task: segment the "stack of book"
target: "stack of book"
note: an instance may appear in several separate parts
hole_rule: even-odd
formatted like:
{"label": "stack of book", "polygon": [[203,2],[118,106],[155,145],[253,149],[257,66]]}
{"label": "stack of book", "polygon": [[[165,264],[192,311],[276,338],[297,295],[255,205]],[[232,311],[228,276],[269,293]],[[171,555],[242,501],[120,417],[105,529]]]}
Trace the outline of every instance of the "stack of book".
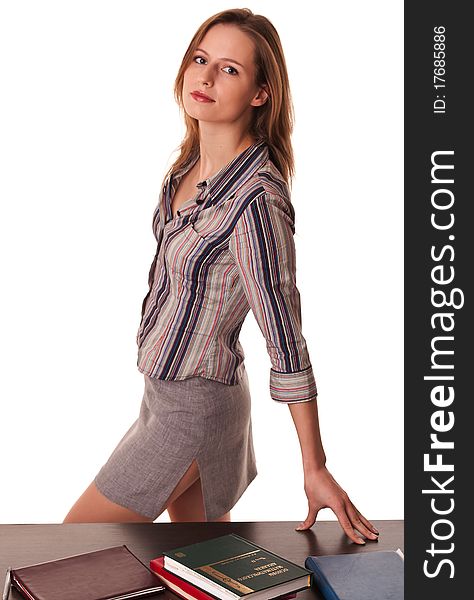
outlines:
{"label": "stack of book", "polygon": [[170,550],[150,561],[150,568],[161,580],[165,586],[186,600],[268,600],[276,598],[282,600],[296,597],[296,592],[311,587],[312,571],[295,564],[236,534],[230,534]]}

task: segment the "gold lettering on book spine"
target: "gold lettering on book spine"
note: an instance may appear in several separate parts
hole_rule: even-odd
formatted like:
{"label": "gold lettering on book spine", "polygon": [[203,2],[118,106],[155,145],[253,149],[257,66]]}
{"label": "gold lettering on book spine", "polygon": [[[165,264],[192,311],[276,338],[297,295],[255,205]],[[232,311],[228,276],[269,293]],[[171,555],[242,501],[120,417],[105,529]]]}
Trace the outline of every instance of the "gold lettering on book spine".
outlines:
{"label": "gold lettering on book spine", "polygon": [[235,589],[244,593],[249,593],[254,592],[254,590],[240,583],[232,578],[221,573],[210,566],[203,566],[198,569],[210,575],[226,584]]}

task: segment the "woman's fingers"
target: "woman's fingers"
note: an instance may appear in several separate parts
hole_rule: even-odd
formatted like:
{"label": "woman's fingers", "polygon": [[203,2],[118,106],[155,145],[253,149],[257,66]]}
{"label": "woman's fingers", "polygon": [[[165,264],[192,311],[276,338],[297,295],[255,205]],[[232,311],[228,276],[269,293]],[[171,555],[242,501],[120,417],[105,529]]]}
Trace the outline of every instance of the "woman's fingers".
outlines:
{"label": "woman's fingers", "polygon": [[295,530],[305,530],[311,528],[314,523],[315,523],[317,516],[318,513],[320,509],[319,508],[311,507],[311,505],[309,505],[308,514],[307,518],[296,527]]}
{"label": "woman's fingers", "polygon": [[378,536],[373,532],[373,527],[368,520],[364,518],[355,507],[350,500],[346,504],[346,511],[352,523],[352,526],[362,534],[371,539],[378,539]]}
{"label": "woman's fingers", "polygon": [[352,527],[351,522],[346,511],[345,505],[341,503],[341,504],[333,508],[336,515],[342,528],[348,537],[354,542],[361,545],[366,544],[364,540],[355,534]]}
{"label": "woman's fingers", "polygon": [[353,505],[361,521],[372,531],[376,534],[377,534],[378,536],[379,532],[373,524],[360,513],[361,512],[357,510],[354,505]]}

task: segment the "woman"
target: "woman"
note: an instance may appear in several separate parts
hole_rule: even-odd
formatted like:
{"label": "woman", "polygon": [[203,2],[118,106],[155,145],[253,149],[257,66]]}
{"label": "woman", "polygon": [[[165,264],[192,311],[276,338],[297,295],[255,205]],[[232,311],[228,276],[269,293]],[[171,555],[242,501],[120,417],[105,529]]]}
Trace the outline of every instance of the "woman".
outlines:
{"label": "woman", "polygon": [[328,471],[319,432],[316,383],[301,327],[300,300],[295,278],[294,213],[287,184],[293,173],[293,157],[290,139],[293,120],[287,71],[279,37],[269,20],[246,9],[226,10],[206,20],[195,34],[185,54],[175,84],[175,97],[185,113],[186,134],[179,156],[168,172],[152,224],[158,244],[149,277],[149,291],[142,304],[142,317],[137,336],[139,369],[145,376],[145,391],[139,416],[64,521],[153,521],[166,509],[172,521],[230,521],[230,510],[257,474],[252,437],[248,381],[238,336],[246,314],[252,310],[266,341],[270,360],[270,398],[288,404],[300,441],[304,470],[304,487],[310,509],[299,530],[311,528],[321,507],[331,507],[348,537],[359,545],[366,542],[353,531],[375,540],[378,532],[353,504]]}

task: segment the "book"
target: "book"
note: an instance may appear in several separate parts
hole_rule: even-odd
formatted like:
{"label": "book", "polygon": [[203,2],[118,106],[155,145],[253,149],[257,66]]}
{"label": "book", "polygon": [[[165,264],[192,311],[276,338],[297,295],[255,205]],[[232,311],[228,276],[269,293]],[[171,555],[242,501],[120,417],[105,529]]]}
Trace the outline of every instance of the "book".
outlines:
{"label": "book", "polygon": [[[150,568],[160,579],[164,585],[176,594],[185,600],[215,600],[216,596],[211,595],[200,588],[190,583],[184,579],[168,571],[164,567],[164,556],[160,556],[150,561]],[[297,593],[291,593],[278,597],[278,600],[290,600],[296,597]]]}
{"label": "book", "polygon": [[296,564],[236,534],[233,533],[163,552],[165,569],[221,600],[269,600],[285,594],[309,588],[311,585],[312,571]]}
{"label": "book", "polygon": [[25,597],[31,600],[124,600],[134,598],[144,598],[164,591],[165,588],[158,577],[129,550],[126,545],[121,545],[26,566],[19,568],[12,568],[10,572],[11,585],[17,589]]}
{"label": "book", "polygon": [[314,572],[313,584],[320,592],[326,600],[402,600],[404,596],[404,560],[402,550],[396,551],[375,551],[346,554],[319,556],[308,556],[304,565]]}

